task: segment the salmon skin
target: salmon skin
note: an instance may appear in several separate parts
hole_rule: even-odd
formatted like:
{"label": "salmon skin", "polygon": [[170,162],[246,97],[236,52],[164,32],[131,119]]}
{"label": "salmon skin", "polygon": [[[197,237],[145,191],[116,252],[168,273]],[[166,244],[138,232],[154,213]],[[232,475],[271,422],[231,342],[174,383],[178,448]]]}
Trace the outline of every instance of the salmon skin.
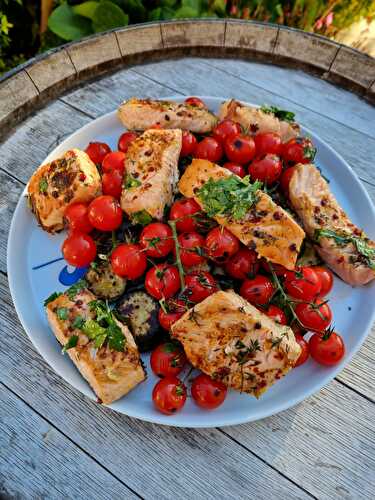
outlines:
{"label": "salmon skin", "polygon": [[367,237],[365,233],[352,223],[331,192],[328,184],[314,165],[310,164],[297,164],[289,184],[289,191],[290,203],[300,218],[307,233],[316,243],[316,249],[321,258],[326,262],[329,267],[347,283],[354,286],[366,284],[375,278],[375,243]]}
{"label": "salmon skin", "polygon": [[211,295],[188,311],[172,325],[172,336],[181,342],[189,362],[194,366],[213,378],[222,381],[227,387],[259,397],[263,393],[276,381],[285,375],[294,365],[300,355],[301,349],[295,339],[293,331],[287,326],[280,325],[261,312],[233,291],[220,291]]}
{"label": "salmon skin", "polygon": [[[276,117],[271,110],[274,108],[258,108],[245,105],[232,99],[224,102],[221,106],[219,112],[219,117],[221,120],[230,119],[238,123],[245,129],[248,134],[253,135],[270,132],[277,133],[281,138],[282,142],[286,142],[293,138],[297,137],[300,133],[300,126],[295,122],[282,120]],[[269,109],[268,113],[262,110],[262,109]]]}
{"label": "salmon skin", "polygon": [[149,129],[131,143],[127,151],[125,162],[125,175],[121,200],[121,207],[131,218],[137,214],[145,212],[153,218],[162,219],[165,207],[171,205],[178,178],[178,163],[182,141],[182,130],[171,130]]}
{"label": "salmon skin", "polygon": [[[64,346],[76,339],[76,345],[68,349],[67,353],[82,375],[88,382],[98,397],[99,402],[109,404],[122,397],[135,387],[146,378],[141,362],[137,346],[128,328],[114,318],[115,323],[123,334],[124,340],[123,350],[118,351],[109,347],[108,341],[98,348],[95,347],[95,340],[89,338],[82,328],[89,321],[95,322],[96,316],[89,304],[97,299],[90,291],[84,288],[77,291],[74,295],[70,292],[60,295],[46,305],[46,312],[49,323],[58,341]],[[91,327],[95,333],[96,326],[91,323]]]}
{"label": "salmon skin", "polygon": [[[256,200],[254,204],[240,220],[234,220],[231,216],[220,215],[212,216],[216,221],[230,231],[244,244],[258,253],[259,257],[263,257],[272,262],[282,265],[291,270],[295,268],[296,262],[301,245],[305,236],[304,232],[301,228],[286,211],[274,203],[270,196],[258,189],[255,194]],[[179,184],[179,190],[186,197],[193,197],[206,212],[205,204],[200,195],[202,187],[210,181],[218,181],[222,179],[235,178],[240,179],[228,170],[206,160],[193,160],[181,178]]]}
{"label": "salmon skin", "polygon": [[157,126],[168,129],[177,129],[188,130],[195,133],[205,133],[209,132],[214,128],[218,121],[217,117],[206,109],[195,106],[168,101],[145,99],[131,98],[121,104],[118,110],[118,117],[125,127],[130,130],[145,130],[149,128]]}

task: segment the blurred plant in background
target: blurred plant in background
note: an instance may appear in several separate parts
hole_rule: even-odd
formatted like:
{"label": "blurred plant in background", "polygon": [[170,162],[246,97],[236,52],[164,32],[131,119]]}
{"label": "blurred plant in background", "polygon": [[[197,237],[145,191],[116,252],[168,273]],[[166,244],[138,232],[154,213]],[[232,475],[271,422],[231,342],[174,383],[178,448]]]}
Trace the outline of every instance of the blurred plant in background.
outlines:
{"label": "blurred plant in background", "polygon": [[271,22],[298,28],[334,38],[357,22],[375,23],[375,0],[297,0],[293,1],[271,0],[85,0],[0,0],[0,73],[6,71],[31,57],[35,54],[70,41],[77,40],[88,35],[114,28],[142,22],[172,19],[209,17],[224,17]]}

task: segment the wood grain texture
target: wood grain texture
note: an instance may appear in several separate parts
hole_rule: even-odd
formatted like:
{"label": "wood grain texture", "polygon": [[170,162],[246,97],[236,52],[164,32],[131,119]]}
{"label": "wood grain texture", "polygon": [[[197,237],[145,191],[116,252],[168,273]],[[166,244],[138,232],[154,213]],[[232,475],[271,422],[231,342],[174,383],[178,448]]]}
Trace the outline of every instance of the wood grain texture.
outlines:
{"label": "wood grain texture", "polygon": [[227,20],[226,22],[225,41],[225,47],[246,49],[250,49],[256,52],[268,53],[272,53],[275,45],[278,34],[278,28],[275,26]]}
{"label": "wood grain texture", "polygon": [[138,498],[128,488],[101,467],[83,452],[68,439],[36,413],[22,401],[0,384],[0,420],[1,424],[0,443],[0,498],[40,499],[45,498],[52,500],[64,498],[86,499],[90,498],[111,499],[116,498],[133,499]]}
{"label": "wood grain texture", "polygon": [[163,43],[164,47],[168,48],[175,47],[182,47],[207,46],[220,47],[224,45],[225,22],[218,22],[207,20],[194,21],[178,21],[169,23],[162,23],[161,27]]}
{"label": "wood grain texture", "polygon": [[375,59],[365,54],[358,54],[358,52],[348,47],[341,46],[327,76],[327,78],[337,82],[340,82],[342,78],[346,78],[364,88],[367,90],[375,79]]}
{"label": "wood grain texture", "polygon": [[2,340],[2,348],[0,352],[0,380],[56,427],[63,430],[83,449],[120,479],[146,499],[224,499],[247,498],[249,490],[256,499],[281,498],[304,499],[309,497],[290,481],[216,429],[189,430],[148,424],[114,412],[89,400],[70,387],[52,371],[35,351],[20,325],[11,303],[5,277],[0,274],[0,331],[7,333]]}
{"label": "wood grain texture", "polygon": [[163,49],[163,43],[160,24],[153,25],[145,26],[142,31],[136,27],[132,27],[116,31],[115,34],[117,38],[122,56],[126,56],[135,54]]}
{"label": "wood grain texture", "polygon": [[36,88],[26,71],[21,71],[9,79],[8,79],[0,83],[0,128],[6,126],[9,116],[16,115],[23,106],[32,105],[34,100],[38,96],[38,92]]}
{"label": "wood grain texture", "polygon": [[48,57],[37,62],[28,68],[25,69],[40,93],[57,84],[62,85],[66,84],[66,80],[75,77],[76,71],[66,50],[59,50],[52,54]]}

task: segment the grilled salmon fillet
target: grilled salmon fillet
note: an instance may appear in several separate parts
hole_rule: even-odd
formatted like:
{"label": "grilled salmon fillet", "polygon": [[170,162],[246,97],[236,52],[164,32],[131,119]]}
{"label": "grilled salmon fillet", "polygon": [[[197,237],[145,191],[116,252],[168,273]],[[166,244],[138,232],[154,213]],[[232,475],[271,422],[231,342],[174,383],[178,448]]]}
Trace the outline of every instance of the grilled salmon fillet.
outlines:
{"label": "grilled salmon fillet", "polygon": [[[282,265],[288,269],[294,269],[299,251],[305,235],[304,231],[300,227],[287,212],[273,202],[269,195],[259,190],[255,193],[257,201],[241,220],[235,220],[231,217],[219,216],[214,216],[215,220],[230,231],[244,244],[258,253],[259,257],[263,257],[272,262]],[[206,160],[195,159],[187,168],[179,182],[179,190],[186,197],[193,197],[205,211],[205,205],[199,195],[200,188],[211,179],[215,181],[233,176],[230,171]]]}
{"label": "grilled salmon fillet", "polygon": [[125,338],[123,351],[118,351],[110,348],[107,341],[97,350],[93,342],[83,331],[75,326],[80,321],[95,320],[96,315],[88,305],[97,298],[88,289],[83,289],[73,297],[66,294],[60,295],[46,306],[47,317],[50,325],[58,341],[64,346],[74,336],[78,336],[77,346],[66,350],[70,357],[82,375],[88,382],[98,397],[98,401],[108,404],[122,397],[144,380],[146,376],[140,361],[138,349],[130,332],[126,326],[114,319]]}
{"label": "grilled salmon fillet", "polygon": [[163,128],[189,130],[196,133],[206,133],[211,131],[218,121],[217,117],[206,109],[201,108],[194,106],[167,101],[132,98],[121,104],[118,110],[118,117],[125,127],[130,130],[145,130],[153,126],[157,125]]}
{"label": "grilled salmon fillet", "polygon": [[149,129],[131,143],[127,151],[125,162],[125,176],[121,200],[121,207],[131,218],[137,213],[145,211],[153,218],[162,219],[165,206],[171,204],[178,179],[178,163],[182,141],[182,130],[171,130]]}
{"label": "grilled salmon fillet", "polygon": [[239,391],[248,393],[258,397],[263,393],[277,380],[286,374],[294,365],[297,360],[301,350],[295,339],[293,332],[289,327],[280,325],[261,312],[233,291],[220,291],[211,295],[188,311],[177,321],[172,326],[172,336],[181,342],[187,357],[191,364],[213,378],[220,380],[227,386]]}
{"label": "grilled salmon fillet", "polygon": [[283,121],[279,119],[271,113],[267,113],[258,108],[248,106],[232,99],[224,102],[221,106],[219,112],[219,117],[221,120],[230,119],[240,124],[247,132],[249,134],[255,135],[259,133],[264,133],[271,132],[279,134],[281,136],[282,142],[286,142],[293,138],[298,136],[300,132],[300,128],[298,124],[294,122]]}
{"label": "grilled salmon fillet", "polygon": [[67,206],[72,203],[79,202],[89,202],[101,193],[101,180],[97,168],[86,153],[78,149],[73,149],[68,151],[61,157],[47,164],[40,166],[30,179],[27,190],[31,208],[42,228],[49,232],[54,233],[62,230],[64,226],[64,213]]}
{"label": "grilled salmon fillet", "polygon": [[315,241],[317,241],[316,250],[329,267],[347,283],[354,286],[366,284],[375,278],[375,243],[367,238],[366,234],[352,223],[331,192],[327,183],[315,166],[311,164],[297,164],[289,185],[289,195],[291,204],[298,214],[308,235]]}

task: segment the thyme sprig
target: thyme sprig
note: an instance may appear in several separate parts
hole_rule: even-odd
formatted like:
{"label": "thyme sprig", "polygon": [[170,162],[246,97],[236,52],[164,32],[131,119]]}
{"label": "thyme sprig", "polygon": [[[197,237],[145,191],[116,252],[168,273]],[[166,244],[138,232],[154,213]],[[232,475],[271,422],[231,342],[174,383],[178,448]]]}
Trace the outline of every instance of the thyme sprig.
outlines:
{"label": "thyme sprig", "polygon": [[180,254],[180,245],[178,239],[176,225],[176,221],[169,220],[168,223],[172,230],[172,233],[175,244],[176,265],[177,265],[178,270],[180,278],[181,286],[181,290],[185,290],[185,273],[182,264]]}

